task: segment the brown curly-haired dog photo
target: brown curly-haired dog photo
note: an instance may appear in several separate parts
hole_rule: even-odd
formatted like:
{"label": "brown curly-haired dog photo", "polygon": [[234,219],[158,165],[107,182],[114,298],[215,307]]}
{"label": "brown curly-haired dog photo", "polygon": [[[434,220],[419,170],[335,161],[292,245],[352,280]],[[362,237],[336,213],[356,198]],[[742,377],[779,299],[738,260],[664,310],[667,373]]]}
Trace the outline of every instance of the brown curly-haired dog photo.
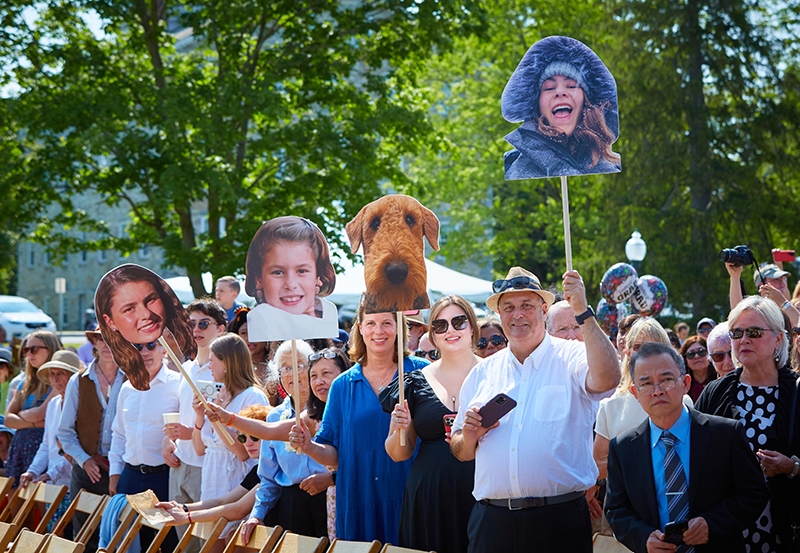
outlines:
{"label": "brown curly-haired dog photo", "polygon": [[354,254],[363,243],[364,267],[366,291],[363,301],[366,313],[378,313],[425,309],[430,306],[427,290],[427,274],[424,255],[423,236],[434,249],[438,251],[439,221],[435,214],[416,199],[405,195],[388,195],[366,205],[359,212],[345,227]]}

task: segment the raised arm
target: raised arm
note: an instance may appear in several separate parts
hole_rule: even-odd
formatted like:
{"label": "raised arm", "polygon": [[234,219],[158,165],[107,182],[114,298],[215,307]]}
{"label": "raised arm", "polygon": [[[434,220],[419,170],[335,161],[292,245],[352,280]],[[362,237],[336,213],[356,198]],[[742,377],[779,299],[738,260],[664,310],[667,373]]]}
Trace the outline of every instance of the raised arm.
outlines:
{"label": "raised arm", "polygon": [[[595,317],[590,317],[584,321],[582,331],[586,348],[586,354],[589,369],[586,380],[586,389],[591,393],[601,393],[613,389],[619,384],[620,378],[619,362],[616,351],[611,342],[599,325]],[[563,276],[563,288],[565,297],[576,316],[583,314],[588,308],[583,280],[577,271],[568,271]]]}

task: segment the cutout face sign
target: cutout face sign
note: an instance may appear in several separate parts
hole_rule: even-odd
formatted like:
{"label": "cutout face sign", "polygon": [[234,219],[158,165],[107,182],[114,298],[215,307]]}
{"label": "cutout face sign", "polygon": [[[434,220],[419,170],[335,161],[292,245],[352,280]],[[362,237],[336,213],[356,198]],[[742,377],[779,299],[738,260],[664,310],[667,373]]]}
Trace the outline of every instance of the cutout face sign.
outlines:
{"label": "cutout face sign", "polygon": [[427,272],[425,264],[423,239],[427,239],[434,250],[438,250],[439,221],[435,214],[414,198],[406,195],[388,195],[366,205],[345,227],[354,254],[363,245],[366,291],[363,301],[366,314],[426,309],[431,306],[427,292]]}
{"label": "cutout face sign", "polygon": [[188,315],[172,289],[160,276],[144,267],[133,264],[125,264],[109,271],[99,282],[95,297],[95,305],[100,331],[116,363],[126,374],[136,390],[147,390],[151,379],[150,370],[157,369],[155,361],[163,357],[160,346],[152,347],[163,334],[180,360],[185,354],[190,358],[195,357],[197,349],[193,339]]}
{"label": "cutout face sign", "polygon": [[294,216],[285,216],[266,221],[256,233],[248,250],[246,265],[247,276],[244,290],[256,299],[258,305],[248,313],[248,341],[261,342],[295,339],[332,338],[338,336],[338,315],[335,305],[321,298],[330,294],[335,286],[336,275],[330,260],[329,248],[324,236],[317,226],[309,220]]}
{"label": "cutout face sign", "polygon": [[589,47],[574,39],[561,36],[551,36],[533,45],[524,56],[505,87],[501,102],[503,117],[510,122],[523,122],[522,126],[504,137],[515,149],[505,153],[505,180],[619,172],[621,168],[619,155],[611,151],[611,144],[618,138],[619,130],[617,92],[614,78],[598,56]]}

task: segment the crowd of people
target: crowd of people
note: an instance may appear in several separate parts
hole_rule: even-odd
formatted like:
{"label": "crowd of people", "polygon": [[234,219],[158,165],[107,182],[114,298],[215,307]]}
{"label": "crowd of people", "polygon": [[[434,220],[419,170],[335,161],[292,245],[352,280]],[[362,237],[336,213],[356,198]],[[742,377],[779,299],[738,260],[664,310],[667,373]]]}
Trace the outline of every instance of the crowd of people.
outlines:
{"label": "crowd of people", "polygon": [[[0,433],[0,459],[18,487],[44,481],[70,486],[57,518],[80,490],[109,495],[154,491],[176,526],[161,548],[169,552],[188,523],[229,519],[219,549],[238,526],[246,542],[257,525],[277,526],[305,535],[389,543],[437,553],[515,551],[592,551],[592,533],[612,534],[633,551],[796,551],[797,542],[800,424],[800,285],[790,299],[786,272],[769,265],[757,277],[758,295],[731,294],[731,312],[724,323],[702,317],[693,336],[686,322],[666,330],[655,318],[629,315],[609,337],[597,322],[578,272],[566,272],[558,296],[528,271],[517,266],[495,284],[486,305],[495,315],[479,320],[471,304],[459,296],[444,296],[432,306],[428,318],[367,313],[360,306],[349,335],[343,332],[335,339],[270,343],[248,342],[247,307],[235,304],[239,283],[226,277],[216,283],[216,298],[195,299],[187,309],[197,354],[182,367],[195,384],[209,391],[205,408],[156,340],[134,345],[149,376],[149,390],[137,390],[126,379],[99,330],[86,331],[92,357],[86,364],[48,331],[34,331],[16,352],[0,348],[0,369],[5,417]],[[86,547],[92,551],[105,545],[97,533]],[[146,527],[140,535],[144,546],[153,538]],[[728,265],[733,282],[742,272]],[[295,354],[299,379],[292,379]],[[112,314],[117,297],[107,298]],[[75,533],[84,521],[77,513]]]}

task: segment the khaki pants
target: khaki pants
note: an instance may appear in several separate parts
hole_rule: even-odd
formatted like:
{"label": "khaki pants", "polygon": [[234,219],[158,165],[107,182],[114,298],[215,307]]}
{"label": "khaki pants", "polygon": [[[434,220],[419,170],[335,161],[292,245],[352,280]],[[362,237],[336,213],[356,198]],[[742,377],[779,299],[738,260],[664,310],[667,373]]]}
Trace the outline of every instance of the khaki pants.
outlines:
{"label": "khaki pants", "polygon": [[[201,489],[201,481],[202,467],[196,467],[182,462],[179,468],[170,468],[169,483],[169,491],[170,499],[183,504],[193,503],[200,501]],[[198,553],[203,544],[198,538],[192,538],[186,551],[188,553]],[[182,538],[188,526],[175,527],[179,537]]]}

